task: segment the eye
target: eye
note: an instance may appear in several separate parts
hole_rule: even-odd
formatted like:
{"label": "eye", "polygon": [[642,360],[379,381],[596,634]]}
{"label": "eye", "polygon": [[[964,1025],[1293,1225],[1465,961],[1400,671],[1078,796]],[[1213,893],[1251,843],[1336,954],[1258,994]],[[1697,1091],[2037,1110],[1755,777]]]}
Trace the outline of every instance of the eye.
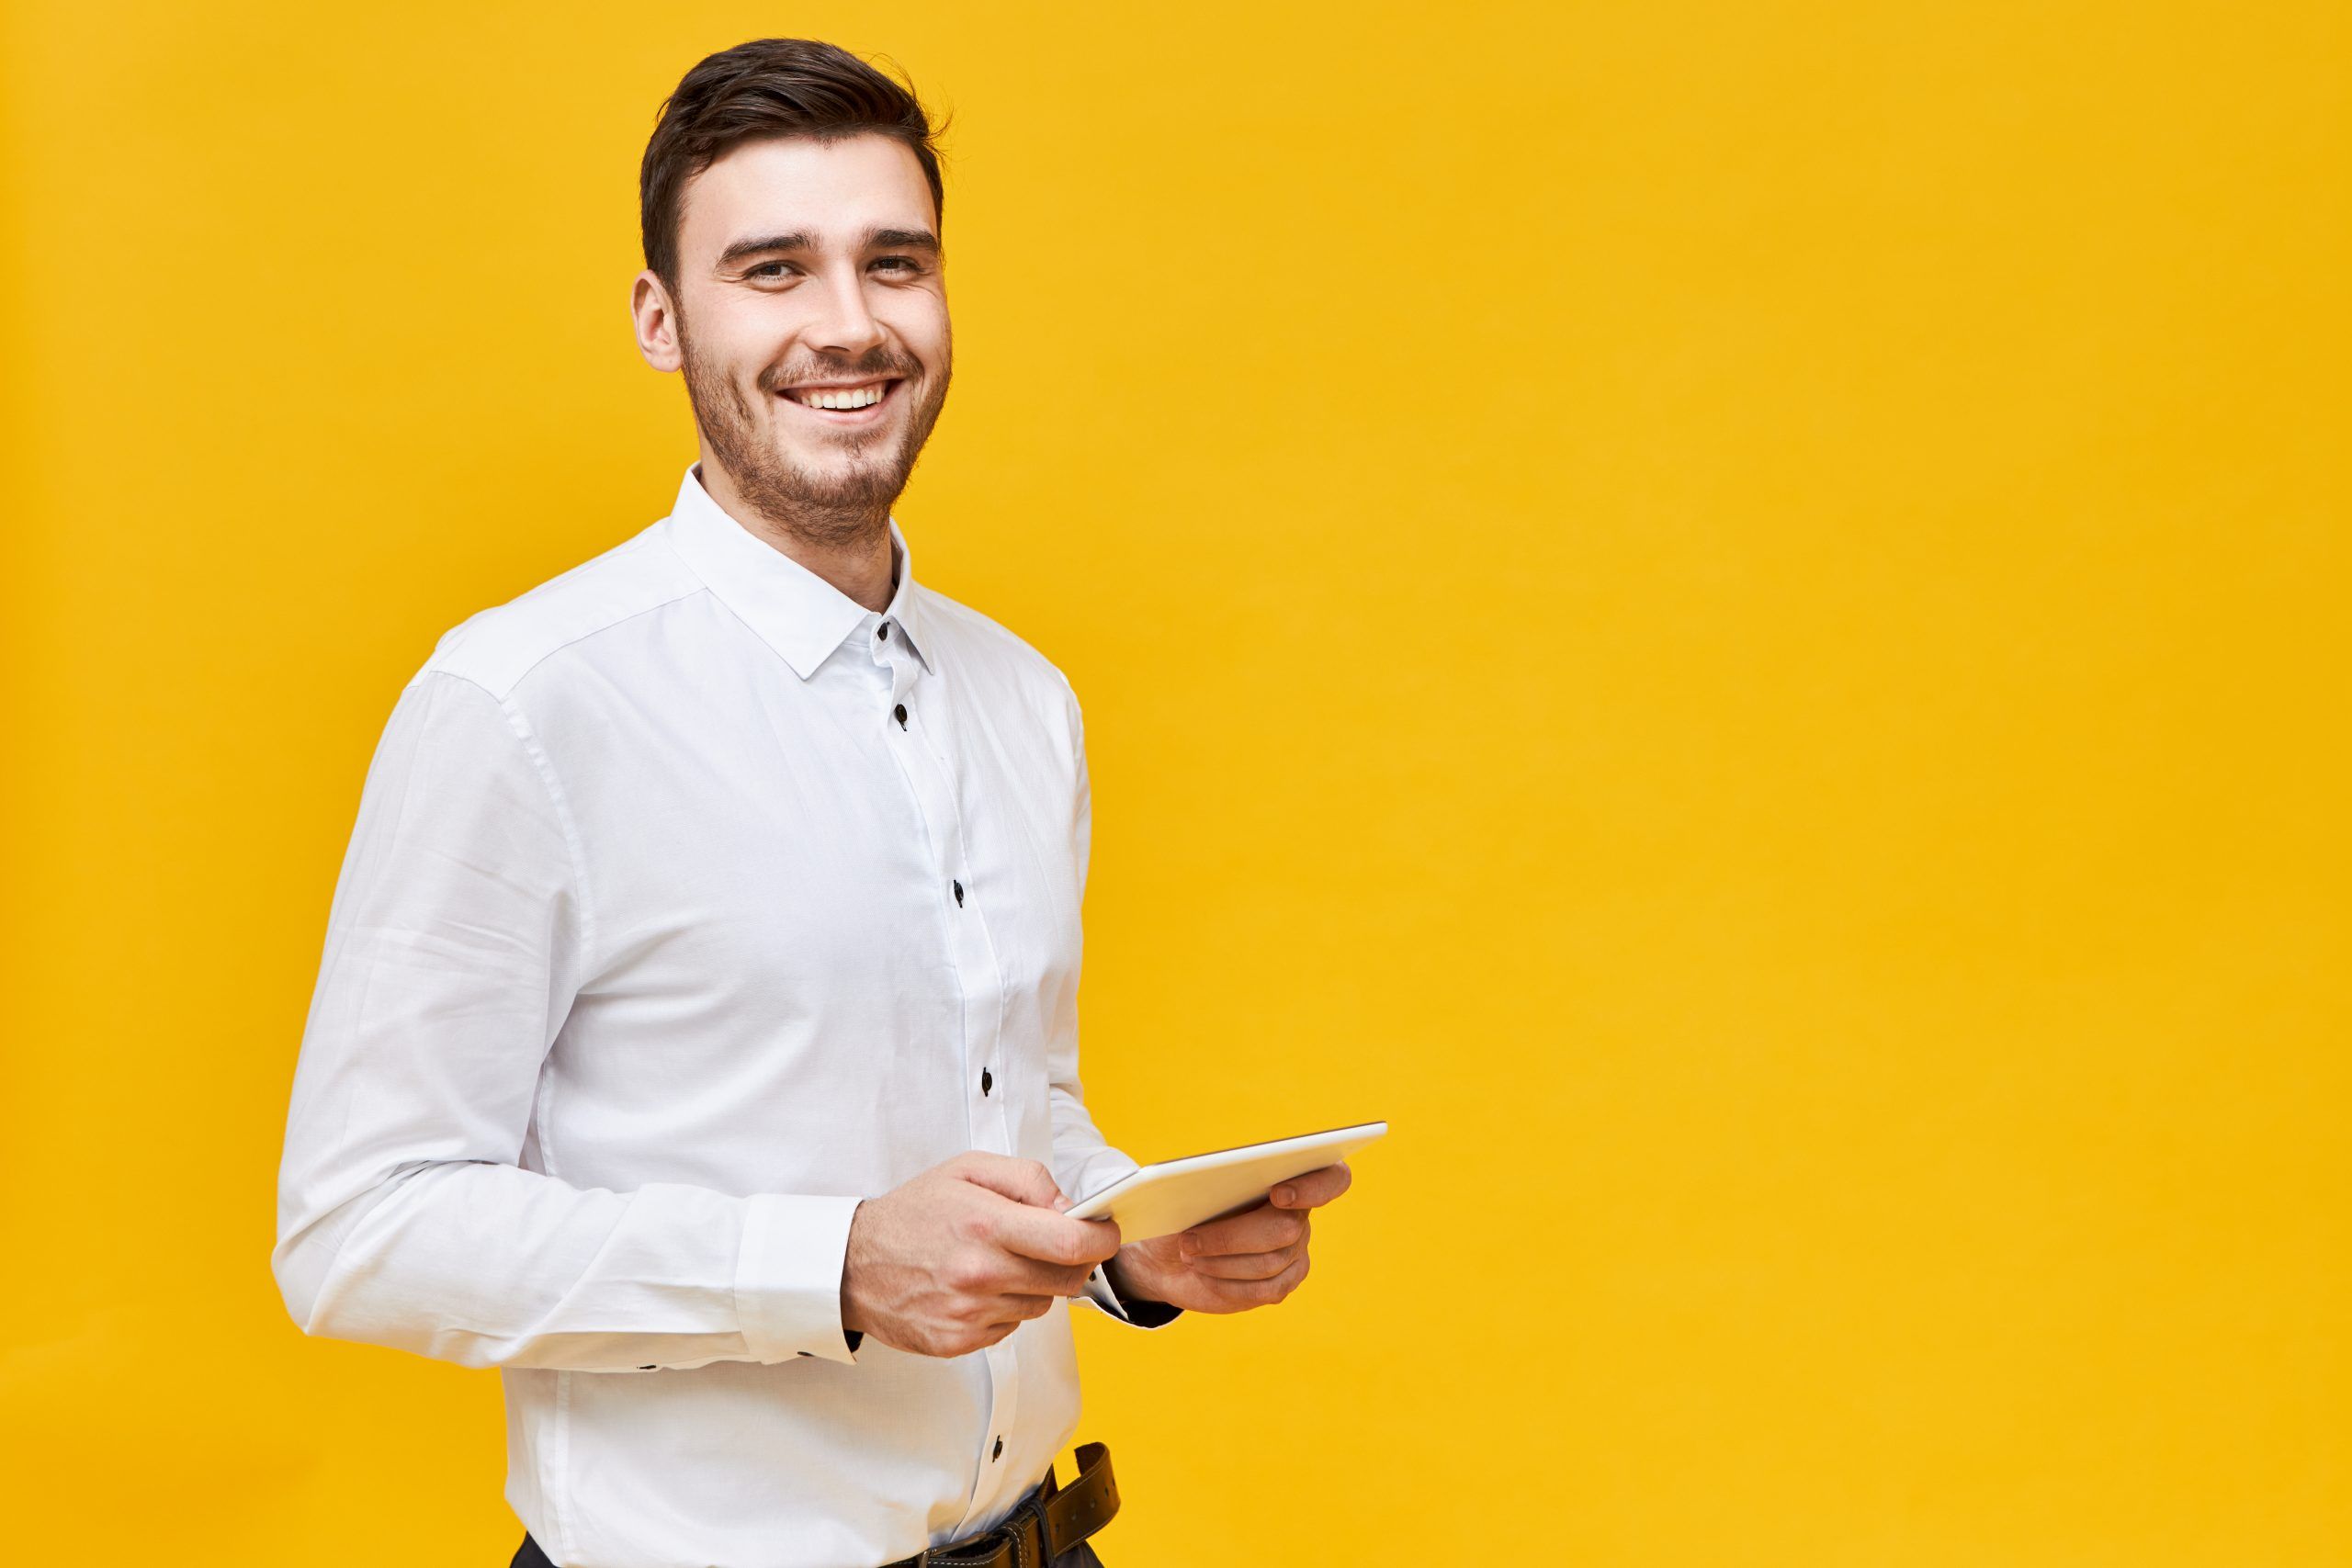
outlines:
{"label": "eye", "polygon": [[746,276],[779,276],[783,275],[770,272],[772,268],[787,267],[793,264],[784,262],[771,262],[754,266],[747,272]]}
{"label": "eye", "polygon": [[919,274],[924,269],[911,258],[902,255],[895,255],[876,259],[876,265],[901,270],[910,275]]}

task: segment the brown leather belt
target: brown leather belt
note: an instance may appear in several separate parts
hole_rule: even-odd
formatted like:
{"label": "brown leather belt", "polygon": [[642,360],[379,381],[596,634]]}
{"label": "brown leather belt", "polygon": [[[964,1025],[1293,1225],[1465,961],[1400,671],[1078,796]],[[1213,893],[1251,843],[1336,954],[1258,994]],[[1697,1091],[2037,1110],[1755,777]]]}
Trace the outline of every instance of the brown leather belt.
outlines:
{"label": "brown leather belt", "polygon": [[1069,1488],[1060,1488],[1050,1465],[1044,1482],[993,1529],[888,1564],[885,1568],[1043,1568],[1109,1521],[1120,1503],[1106,1444],[1080,1444],[1075,1450],[1080,1471]]}

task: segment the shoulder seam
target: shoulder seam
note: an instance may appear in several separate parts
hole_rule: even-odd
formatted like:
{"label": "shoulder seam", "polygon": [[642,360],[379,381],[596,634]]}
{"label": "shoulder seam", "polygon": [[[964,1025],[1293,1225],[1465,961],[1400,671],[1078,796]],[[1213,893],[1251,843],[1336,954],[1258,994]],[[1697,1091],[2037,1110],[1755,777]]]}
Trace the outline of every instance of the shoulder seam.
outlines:
{"label": "shoulder seam", "polygon": [[548,659],[575,644],[621,626],[631,620],[708,590],[697,580],[683,592],[606,622],[570,638],[548,649],[514,675],[514,682],[516,685]]}
{"label": "shoulder seam", "polygon": [[[544,662],[570,647],[622,626],[638,617],[708,591],[707,585],[697,580],[681,592],[653,604],[642,606],[566,638],[539,653],[512,676],[507,684],[509,694]],[[458,678],[469,681],[503,701],[504,697],[477,678],[429,659],[424,669],[438,669]]]}
{"label": "shoulder seam", "polygon": [[582,982],[598,973],[595,908],[581,837],[564,793],[529,721],[511,701],[474,677],[457,671],[428,665],[416,678],[434,672],[473,687],[494,704],[511,734],[514,736],[547,794],[564,840],[574,880],[578,886],[577,914],[582,931],[580,964]]}

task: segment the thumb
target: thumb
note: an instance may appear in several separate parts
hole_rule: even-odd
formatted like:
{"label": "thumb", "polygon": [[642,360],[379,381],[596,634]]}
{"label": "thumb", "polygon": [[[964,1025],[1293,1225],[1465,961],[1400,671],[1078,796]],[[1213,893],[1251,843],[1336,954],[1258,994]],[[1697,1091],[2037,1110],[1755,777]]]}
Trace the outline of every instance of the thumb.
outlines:
{"label": "thumb", "polygon": [[967,1180],[1019,1202],[1059,1210],[1068,1206],[1049,1168],[1040,1161],[977,1152],[978,1156],[967,1173]]}

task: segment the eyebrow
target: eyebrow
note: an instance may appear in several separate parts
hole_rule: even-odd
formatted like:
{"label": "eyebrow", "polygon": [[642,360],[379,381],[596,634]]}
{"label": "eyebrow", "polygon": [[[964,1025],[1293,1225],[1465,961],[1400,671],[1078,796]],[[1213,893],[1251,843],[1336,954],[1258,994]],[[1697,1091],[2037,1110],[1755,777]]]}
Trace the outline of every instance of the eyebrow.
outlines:
{"label": "eyebrow", "polygon": [[[802,251],[816,248],[816,238],[804,230],[776,234],[741,238],[729,244],[718,255],[717,265],[722,267],[752,255],[768,253]],[[929,231],[875,227],[865,231],[860,249],[885,247],[917,250],[937,256],[941,249],[939,239]]]}

